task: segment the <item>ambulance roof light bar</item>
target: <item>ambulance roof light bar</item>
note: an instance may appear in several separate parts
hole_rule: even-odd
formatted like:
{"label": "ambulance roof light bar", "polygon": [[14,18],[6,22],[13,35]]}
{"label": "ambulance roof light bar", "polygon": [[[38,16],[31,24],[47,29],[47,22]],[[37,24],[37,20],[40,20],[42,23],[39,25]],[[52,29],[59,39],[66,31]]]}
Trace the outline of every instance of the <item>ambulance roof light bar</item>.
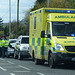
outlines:
{"label": "ambulance roof light bar", "polygon": [[50,10],[46,9],[45,12],[52,12],[63,13],[75,13],[75,11],[65,10]]}

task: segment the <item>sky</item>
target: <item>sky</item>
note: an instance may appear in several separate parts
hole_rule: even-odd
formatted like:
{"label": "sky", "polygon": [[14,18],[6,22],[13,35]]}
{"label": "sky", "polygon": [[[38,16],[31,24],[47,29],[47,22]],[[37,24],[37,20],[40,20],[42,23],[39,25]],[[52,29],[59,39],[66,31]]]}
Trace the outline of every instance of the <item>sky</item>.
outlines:
{"label": "sky", "polygon": [[[33,7],[36,0],[18,0],[20,1],[19,6],[19,20],[22,20],[24,18],[25,12],[26,12],[31,8]],[[7,23],[9,22],[9,0],[0,0],[0,16],[4,21],[2,22]],[[11,21],[17,20],[17,0],[11,0]]]}

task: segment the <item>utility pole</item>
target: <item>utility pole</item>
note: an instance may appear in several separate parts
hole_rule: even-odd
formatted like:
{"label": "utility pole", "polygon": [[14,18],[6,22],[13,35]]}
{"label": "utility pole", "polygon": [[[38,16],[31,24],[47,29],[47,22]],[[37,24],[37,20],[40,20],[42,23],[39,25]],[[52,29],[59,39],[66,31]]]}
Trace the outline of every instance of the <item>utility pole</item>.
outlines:
{"label": "utility pole", "polygon": [[16,32],[16,38],[17,36],[17,30],[19,29],[17,29],[19,25],[19,0],[17,0],[17,21]]}
{"label": "utility pole", "polygon": [[9,40],[11,37],[11,0],[9,0]]}
{"label": "utility pole", "polygon": [[17,25],[19,25],[19,0],[17,0]]}
{"label": "utility pole", "polygon": [[49,4],[50,0],[47,0],[47,6],[49,9]]}

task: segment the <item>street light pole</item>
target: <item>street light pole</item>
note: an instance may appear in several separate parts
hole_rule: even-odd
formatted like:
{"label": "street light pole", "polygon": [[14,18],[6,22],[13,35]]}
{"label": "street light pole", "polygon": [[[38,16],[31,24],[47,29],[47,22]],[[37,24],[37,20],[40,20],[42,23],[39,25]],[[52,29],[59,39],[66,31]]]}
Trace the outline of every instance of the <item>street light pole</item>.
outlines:
{"label": "street light pole", "polygon": [[9,0],[9,40],[11,37],[11,0]]}
{"label": "street light pole", "polygon": [[49,0],[47,0],[47,6],[49,9]]}

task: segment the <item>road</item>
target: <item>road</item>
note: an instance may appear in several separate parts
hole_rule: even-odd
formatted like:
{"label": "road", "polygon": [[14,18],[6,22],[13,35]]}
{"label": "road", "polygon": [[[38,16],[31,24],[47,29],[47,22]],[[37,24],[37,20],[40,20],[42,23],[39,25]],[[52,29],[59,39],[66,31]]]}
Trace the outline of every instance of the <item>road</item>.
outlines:
{"label": "road", "polygon": [[45,65],[35,65],[35,63],[30,60],[32,59],[26,59],[19,61],[18,59],[8,58],[0,58],[0,75],[75,75],[75,67],[73,66],[68,66],[60,65],[53,69],[50,69],[47,64],[47,63],[46,61]]}

